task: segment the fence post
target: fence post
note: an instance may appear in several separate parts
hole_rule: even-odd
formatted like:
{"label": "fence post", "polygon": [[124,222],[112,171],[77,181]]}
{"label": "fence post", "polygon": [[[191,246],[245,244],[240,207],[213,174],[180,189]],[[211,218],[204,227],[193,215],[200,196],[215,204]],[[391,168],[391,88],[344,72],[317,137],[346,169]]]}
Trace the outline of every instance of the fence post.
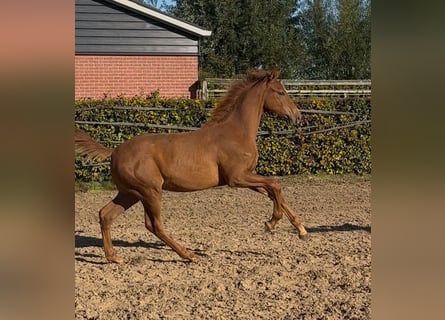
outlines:
{"label": "fence post", "polygon": [[202,95],[202,99],[205,101],[209,100],[208,99],[209,94],[208,89],[208,85],[206,80],[203,80],[202,83],[202,92],[201,90]]}

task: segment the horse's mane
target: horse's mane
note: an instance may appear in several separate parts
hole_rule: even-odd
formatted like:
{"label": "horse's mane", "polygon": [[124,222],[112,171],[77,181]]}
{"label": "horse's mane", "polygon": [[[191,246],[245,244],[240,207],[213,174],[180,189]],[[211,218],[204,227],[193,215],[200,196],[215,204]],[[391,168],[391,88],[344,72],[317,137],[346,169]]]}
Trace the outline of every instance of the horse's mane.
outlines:
{"label": "horse's mane", "polygon": [[250,88],[258,82],[264,79],[269,74],[264,70],[260,70],[254,69],[249,71],[244,79],[238,80],[234,82],[219,102],[217,107],[212,111],[210,119],[203,125],[210,126],[215,124],[220,123],[226,119],[233,111],[237,105],[238,100],[245,93],[247,88]]}

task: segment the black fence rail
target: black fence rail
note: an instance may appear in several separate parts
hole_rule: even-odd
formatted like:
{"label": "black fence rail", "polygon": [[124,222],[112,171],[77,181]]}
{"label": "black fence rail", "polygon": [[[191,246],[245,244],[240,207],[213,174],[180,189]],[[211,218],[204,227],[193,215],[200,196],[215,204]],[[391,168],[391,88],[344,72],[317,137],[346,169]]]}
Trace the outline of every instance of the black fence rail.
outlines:
{"label": "black fence rail", "polygon": [[[257,136],[264,136],[273,134],[276,135],[284,135],[291,136],[297,133],[304,136],[345,128],[372,122],[369,120],[361,120],[359,121],[354,121],[344,124],[327,128],[320,128],[317,126],[308,126],[298,127],[294,130],[285,130],[269,132],[270,131],[259,130]],[[193,131],[199,129],[199,127],[187,126],[189,127],[180,126],[132,122],[123,122],[93,121],[75,120],[76,124],[98,125],[109,126],[119,126],[153,128],[164,129],[170,131]],[[164,108],[142,107],[116,106],[102,106],[100,107],[95,107],[77,108],[75,112],[88,111],[98,109],[128,110],[151,111],[166,112],[164,111],[176,110],[173,108]],[[301,113],[312,114],[339,115],[345,115],[354,116],[359,114],[352,112],[334,111],[326,110],[317,110],[301,109]],[[205,109],[209,112],[213,109],[210,108]],[[113,143],[123,143],[121,142],[117,141]],[[311,129],[317,128],[317,130],[313,130]]]}

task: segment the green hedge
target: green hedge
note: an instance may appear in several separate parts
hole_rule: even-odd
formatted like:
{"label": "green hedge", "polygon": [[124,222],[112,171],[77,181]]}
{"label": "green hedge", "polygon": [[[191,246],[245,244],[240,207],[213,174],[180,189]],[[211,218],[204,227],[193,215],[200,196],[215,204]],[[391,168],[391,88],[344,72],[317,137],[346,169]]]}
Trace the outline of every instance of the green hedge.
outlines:
{"label": "green hedge", "polygon": [[[273,132],[285,130],[295,130],[289,122],[268,114],[263,116],[260,126],[260,131],[267,131],[271,135],[259,136],[257,142],[260,155],[257,172],[264,175],[281,175],[310,173],[314,174],[322,172],[333,174],[353,173],[362,174],[371,172],[370,145],[370,123],[362,124],[353,127],[334,130],[327,132],[307,135],[304,126],[315,130],[347,124],[353,121],[370,119],[371,109],[370,99],[339,99],[325,98],[323,99],[304,99],[296,101],[302,109],[343,111],[359,113],[356,115],[330,115],[305,113],[303,123],[293,136],[277,135]],[[217,106],[216,100],[204,102],[197,100],[181,98],[175,99],[162,99],[155,93],[148,97],[116,98],[112,99],[106,98],[99,100],[78,100],[75,104],[76,121],[149,123],[182,127],[200,127],[209,116],[208,108]],[[148,132],[158,132],[179,131],[166,129],[126,126],[76,124],[76,127],[83,129],[97,141],[111,147],[136,135]],[[85,182],[110,180],[109,166],[101,163],[94,163],[82,157],[76,157],[75,177],[77,181]],[[114,110],[106,106],[144,107],[157,108],[161,111],[150,111],[133,109],[127,110]]]}
{"label": "green hedge", "polygon": [[[296,136],[292,137],[276,136],[258,137],[258,145],[260,156],[257,171],[265,175],[283,175],[309,173],[314,174],[322,172],[333,174],[355,173],[360,174],[371,173],[371,123],[363,123],[356,126],[338,129],[316,134],[305,134],[310,130],[304,129],[297,130]],[[296,101],[301,109],[352,112],[358,115],[341,115],[305,113],[303,127],[311,127],[311,131],[315,131],[347,125],[353,122],[371,120],[371,104],[370,99],[340,99],[325,98],[321,99],[306,99]],[[270,132],[292,127],[286,121],[278,120],[272,116],[264,116],[261,128],[269,128]]]}

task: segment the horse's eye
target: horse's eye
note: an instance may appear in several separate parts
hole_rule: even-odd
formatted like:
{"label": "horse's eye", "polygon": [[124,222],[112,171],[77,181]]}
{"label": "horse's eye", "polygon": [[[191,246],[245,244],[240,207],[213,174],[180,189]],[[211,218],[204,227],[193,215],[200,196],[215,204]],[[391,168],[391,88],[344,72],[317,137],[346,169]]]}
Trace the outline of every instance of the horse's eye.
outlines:
{"label": "horse's eye", "polygon": [[285,91],[281,91],[280,90],[279,95],[285,95],[286,94]]}

